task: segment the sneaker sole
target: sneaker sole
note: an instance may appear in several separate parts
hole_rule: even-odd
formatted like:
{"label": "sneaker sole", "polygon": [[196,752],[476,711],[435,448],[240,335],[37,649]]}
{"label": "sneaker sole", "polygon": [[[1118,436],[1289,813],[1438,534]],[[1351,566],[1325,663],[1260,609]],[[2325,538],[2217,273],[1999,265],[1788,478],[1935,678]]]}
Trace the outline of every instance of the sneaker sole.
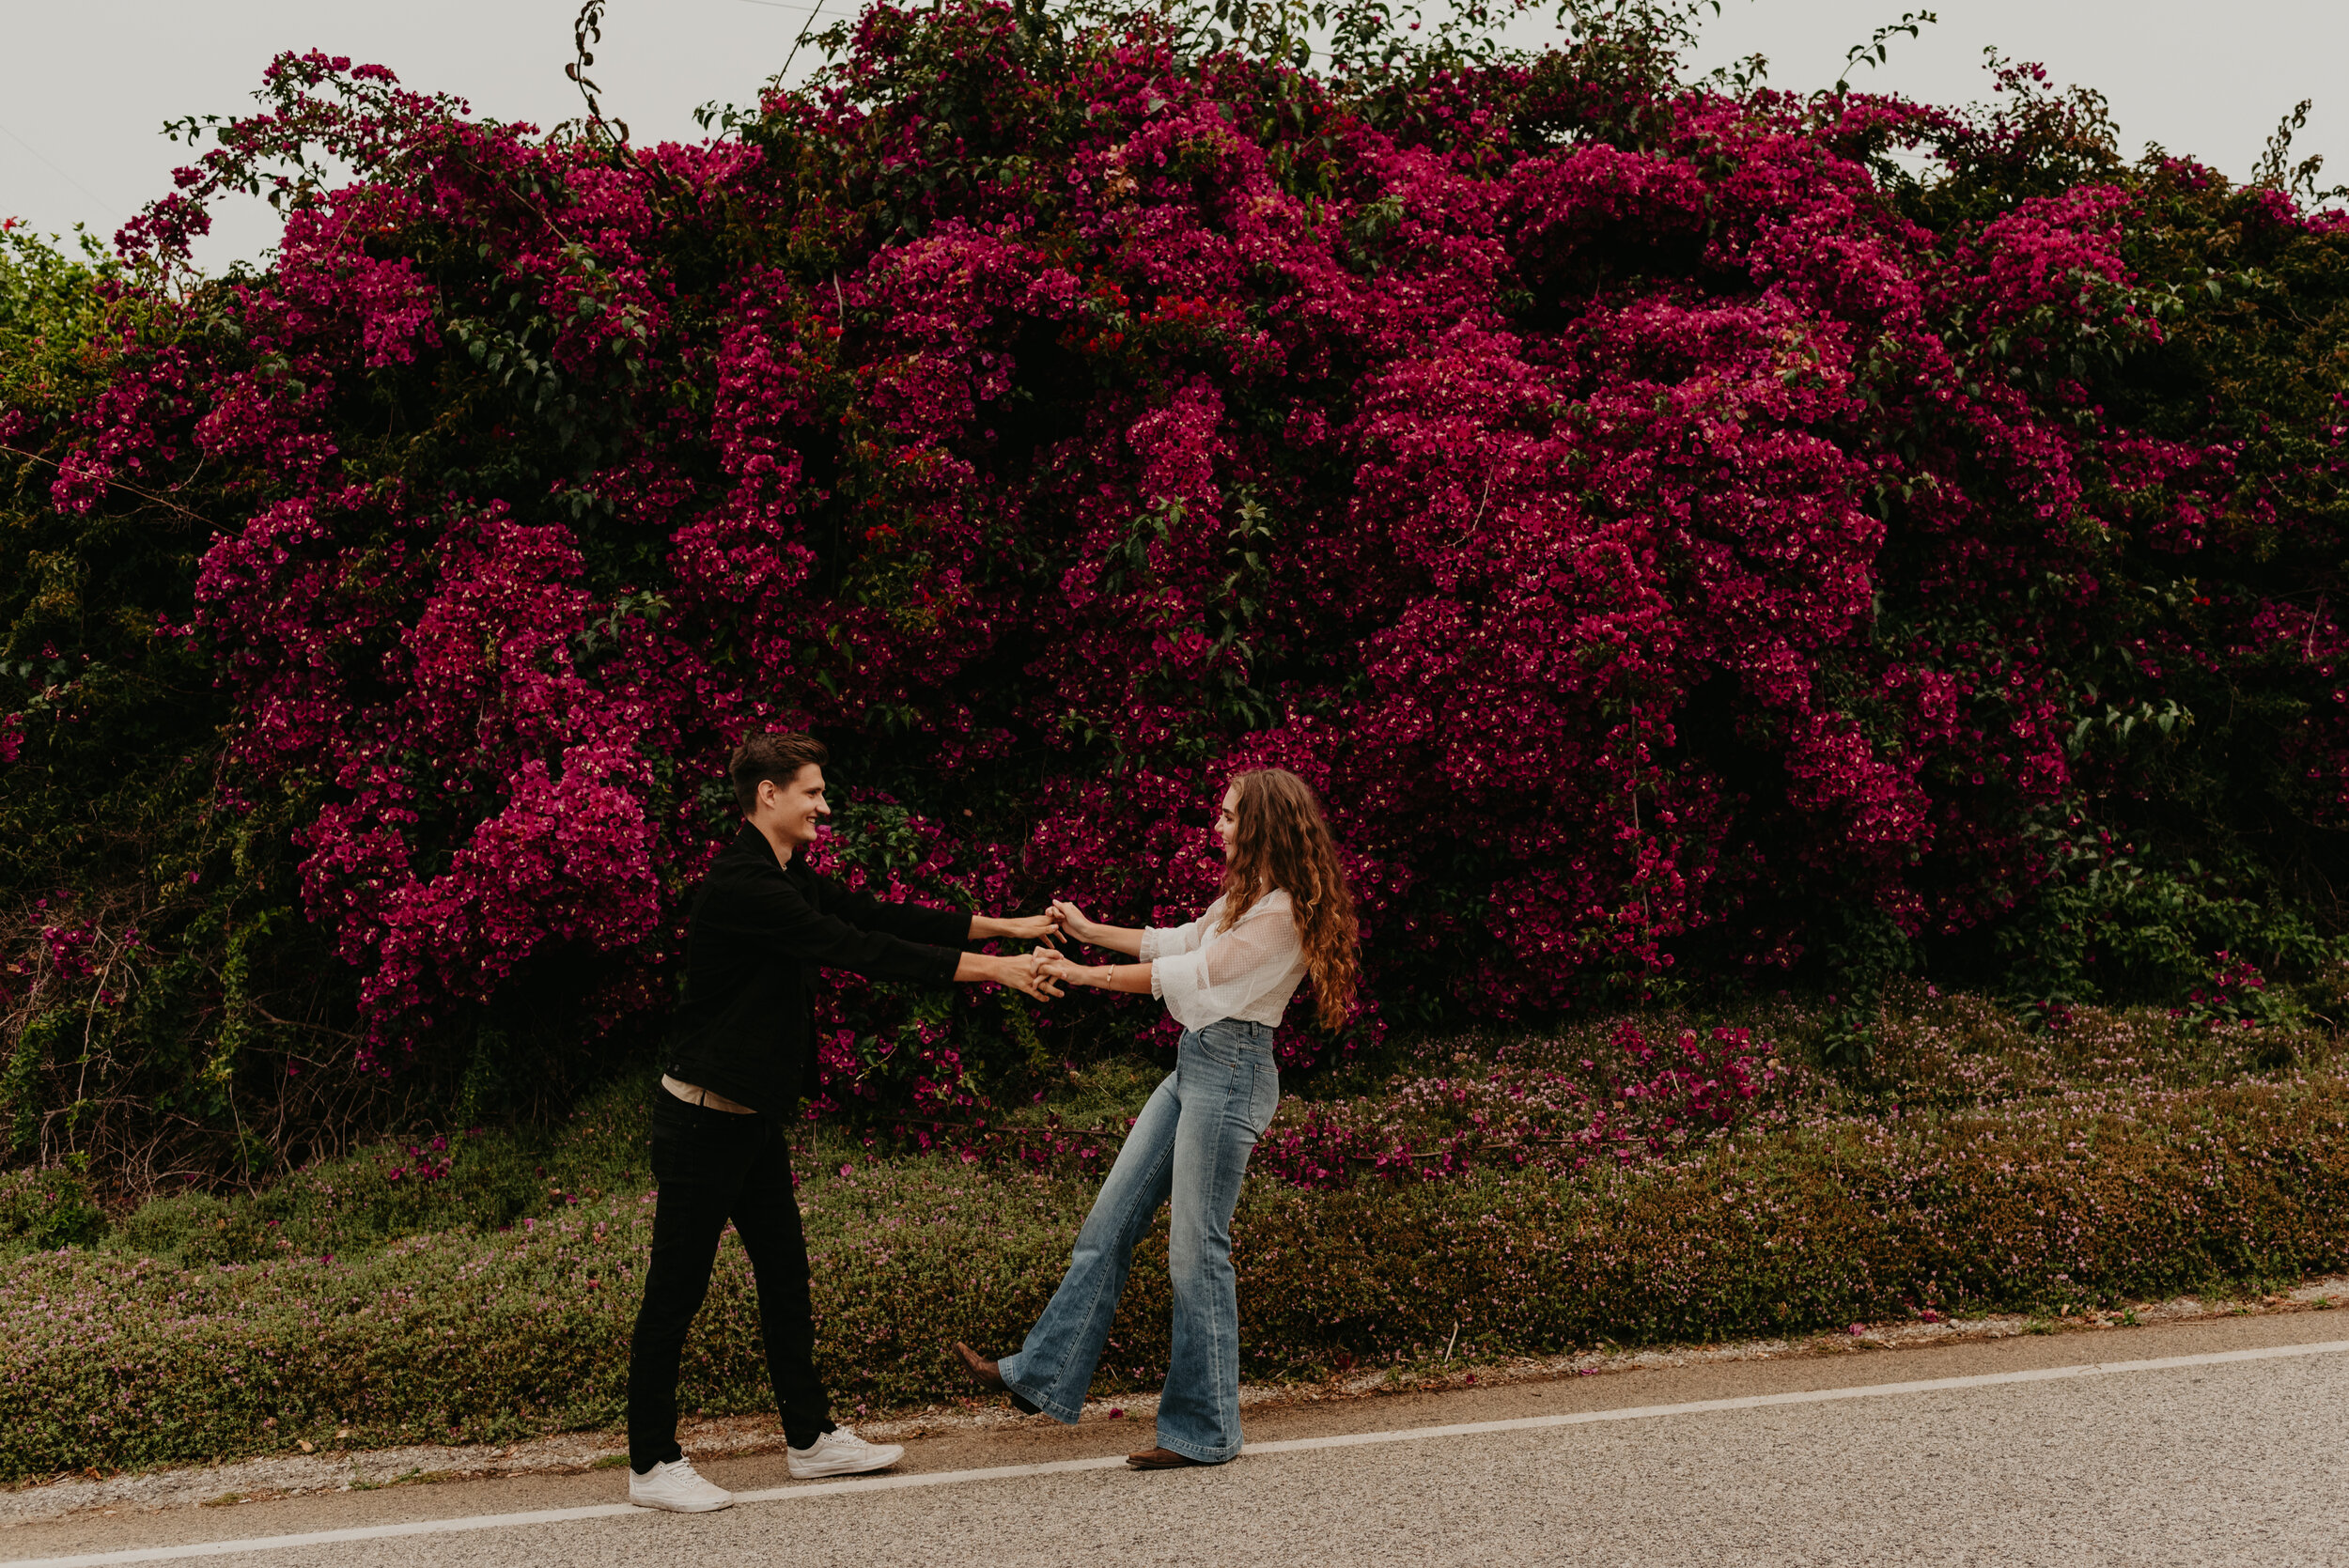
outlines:
{"label": "sneaker sole", "polygon": [[787,1461],[787,1467],[793,1479],[820,1479],[836,1476],[873,1473],[889,1468],[902,1461],[902,1452],[883,1461],[859,1464],[841,1463],[803,1468],[797,1461]]}
{"label": "sneaker sole", "polygon": [[634,1506],[646,1510],[686,1513],[700,1513],[720,1511],[733,1506],[735,1499],[729,1497],[721,1501],[691,1502],[646,1499],[632,1497],[629,1500]]}

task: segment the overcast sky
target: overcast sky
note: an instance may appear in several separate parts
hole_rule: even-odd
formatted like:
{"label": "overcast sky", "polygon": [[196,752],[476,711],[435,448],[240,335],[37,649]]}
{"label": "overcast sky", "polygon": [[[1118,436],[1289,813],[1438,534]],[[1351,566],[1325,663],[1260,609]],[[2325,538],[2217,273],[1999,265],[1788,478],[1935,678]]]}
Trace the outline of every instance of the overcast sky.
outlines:
{"label": "overcast sky", "polygon": [[[104,235],[169,185],[169,170],[190,159],[158,132],[168,116],[245,111],[263,65],[276,50],[316,48],[392,68],[409,86],[463,95],[481,115],[549,125],[579,113],[576,93],[563,77],[577,0],[238,0],[211,7],[148,0],[0,0],[0,210],[53,231],[82,222]],[[2349,179],[2349,8],[2344,0],[2233,0],[2228,7],[2167,0],[1936,0],[1940,23],[1895,43],[1890,66],[1854,82],[1940,102],[1968,102],[1986,96],[1983,48],[2044,62],[2058,80],[2093,85],[2108,95],[2129,152],[2152,140],[2244,179],[2279,117],[2303,97],[2316,101],[2295,151],[2326,153],[2330,181]],[[699,137],[691,111],[710,100],[746,103],[783,64],[814,0],[612,0],[596,73],[607,111],[627,119],[639,142]],[[1724,0],[1724,14],[1707,27],[1701,65],[1764,53],[1775,85],[1808,88],[1832,82],[1849,46],[1919,0]],[[218,214],[219,227],[197,254],[207,268],[258,255],[274,240],[269,211],[257,204]],[[1520,23],[1513,37],[1537,43],[1547,23]],[[791,72],[801,78],[817,59],[805,49]],[[862,0],[823,0],[829,15]]]}

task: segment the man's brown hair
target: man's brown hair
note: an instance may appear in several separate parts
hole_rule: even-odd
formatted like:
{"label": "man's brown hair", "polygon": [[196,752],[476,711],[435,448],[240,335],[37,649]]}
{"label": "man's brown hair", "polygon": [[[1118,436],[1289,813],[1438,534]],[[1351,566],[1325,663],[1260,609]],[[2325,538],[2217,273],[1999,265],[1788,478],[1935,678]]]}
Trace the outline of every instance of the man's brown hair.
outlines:
{"label": "man's brown hair", "polygon": [[812,736],[799,732],[754,736],[736,748],[730,759],[729,773],[739,810],[747,819],[755,808],[758,786],[764,781],[772,780],[779,787],[787,786],[804,766],[824,766],[829,760],[828,749]]}

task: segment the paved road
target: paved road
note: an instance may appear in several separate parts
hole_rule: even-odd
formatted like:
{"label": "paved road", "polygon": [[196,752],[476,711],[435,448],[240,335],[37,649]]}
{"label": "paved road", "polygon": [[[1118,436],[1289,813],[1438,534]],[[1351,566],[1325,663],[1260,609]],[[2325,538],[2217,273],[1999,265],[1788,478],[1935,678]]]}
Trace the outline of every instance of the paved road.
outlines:
{"label": "paved road", "polygon": [[[641,1568],[708,1564],[1099,1564],[1128,1562],[1705,1564],[2349,1563],[2349,1464],[2342,1448],[2349,1396],[2349,1349],[2035,1380],[2015,1374],[2064,1367],[2349,1343],[2349,1314],[2323,1312],[1903,1351],[1690,1367],[1439,1395],[1300,1405],[1252,1415],[1251,1441],[1276,1444],[1472,1422],[1547,1421],[1528,1428],[1255,1452],[1220,1469],[1143,1475],[1101,1467],[774,1498],[695,1517],[639,1514],[226,1553],[195,1560],[235,1568],[510,1568],[545,1563]],[[610,1504],[621,1495],[620,1477],[608,1472],[288,1499],[226,1510],[56,1522],[0,1534],[0,1562],[244,1541],[272,1535]],[[905,1467],[911,1476],[1066,1462],[1121,1452],[1145,1435],[1125,1421],[996,1437],[944,1437],[915,1446]],[[790,1487],[778,1455],[712,1463],[712,1477],[739,1492]],[[1972,1387],[1802,1399],[1842,1389],[1961,1377],[2002,1379]],[[1628,1408],[1759,1398],[1752,1407],[1614,1416]]]}

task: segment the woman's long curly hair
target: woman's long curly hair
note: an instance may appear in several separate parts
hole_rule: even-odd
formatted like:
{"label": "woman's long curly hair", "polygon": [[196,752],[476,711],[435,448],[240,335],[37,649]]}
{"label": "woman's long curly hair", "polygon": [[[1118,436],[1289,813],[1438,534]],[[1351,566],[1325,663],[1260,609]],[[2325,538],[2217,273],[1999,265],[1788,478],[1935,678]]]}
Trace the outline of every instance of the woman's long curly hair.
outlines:
{"label": "woman's long curly hair", "polygon": [[1263,768],[1237,773],[1229,783],[1237,793],[1237,827],[1223,876],[1221,929],[1230,929],[1258,899],[1276,887],[1289,893],[1321,1027],[1335,1030],[1351,1016],[1359,974],[1356,906],[1317,795],[1300,777],[1282,768]]}

